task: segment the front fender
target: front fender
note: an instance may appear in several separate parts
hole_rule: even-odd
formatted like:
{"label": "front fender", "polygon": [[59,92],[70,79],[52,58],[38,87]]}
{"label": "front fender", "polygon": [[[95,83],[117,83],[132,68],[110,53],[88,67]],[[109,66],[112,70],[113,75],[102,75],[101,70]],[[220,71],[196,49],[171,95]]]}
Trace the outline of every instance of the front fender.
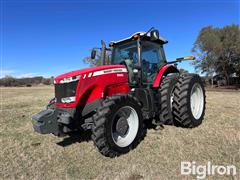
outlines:
{"label": "front fender", "polygon": [[179,73],[179,71],[175,66],[171,65],[166,65],[160,68],[162,69],[159,70],[157,75],[154,80],[153,83],[152,87],[154,88],[158,88],[160,84],[163,77],[164,76],[168,75],[166,74],[175,73]]}

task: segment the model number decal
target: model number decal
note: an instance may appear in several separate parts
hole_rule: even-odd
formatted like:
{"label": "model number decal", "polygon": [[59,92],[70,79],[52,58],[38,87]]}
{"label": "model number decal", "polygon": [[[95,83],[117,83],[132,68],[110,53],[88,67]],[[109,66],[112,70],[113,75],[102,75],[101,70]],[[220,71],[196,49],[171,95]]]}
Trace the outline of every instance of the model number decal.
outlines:
{"label": "model number decal", "polygon": [[103,70],[94,72],[92,76],[98,76],[106,74],[116,73],[123,72],[127,72],[127,69],[125,68],[114,68],[116,69]]}
{"label": "model number decal", "polygon": [[123,74],[117,74],[117,77],[123,77],[125,75]]}

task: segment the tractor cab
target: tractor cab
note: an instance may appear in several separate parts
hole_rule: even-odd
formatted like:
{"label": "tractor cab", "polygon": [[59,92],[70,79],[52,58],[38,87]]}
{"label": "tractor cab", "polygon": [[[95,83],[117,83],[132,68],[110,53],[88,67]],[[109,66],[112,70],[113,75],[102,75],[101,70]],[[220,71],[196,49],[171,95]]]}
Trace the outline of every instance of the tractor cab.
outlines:
{"label": "tractor cab", "polygon": [[110,47],[112,47],[112,51],[111,64],[123,64],[127,66],[129,77],[129,83],[133,85],[142,84],[152,84],[160,67],[166,63],[166,58],[164,53],[163,44],[167,43],[167,41],[159,36],[157,31],[155,29],[154,35],[152,32],[149,37],[148,34],[144,32],[135,33],[131,37],[115,42],[110,42]]}
{"label": "tractor cab", "polygon": [[[159,70],[162,66],[167,64],[166,57],[164,51],[163,45],[169,42],[163,38],[159,36],[159,31],[152,28],[147,32],[138,32],[127,38],[118,41],[114,41],[110,42],[109,47],[111,48],[106,48],[105,44],[102,40],[102,46],[101,51],[111,50],[111,59],[110,64],[114,65],[121,64],[126,66],[128,71],[128,78],[130,86],[149,85],[153,83]],[[102,61],[102,65],[105,65],[105,52],[101,52]],[[95,52],[91,53],[95,55]],[[92,58],[96,57],[94,55]]]}

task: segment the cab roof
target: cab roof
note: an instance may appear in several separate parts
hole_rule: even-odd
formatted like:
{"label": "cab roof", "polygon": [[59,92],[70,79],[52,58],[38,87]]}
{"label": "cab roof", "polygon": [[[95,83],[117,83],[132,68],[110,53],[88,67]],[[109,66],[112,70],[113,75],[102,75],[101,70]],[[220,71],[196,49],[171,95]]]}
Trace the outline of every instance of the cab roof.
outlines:
{"label": "cab roof", "polygon": [[[111,41],[109,45],[109,46],[113,46],[117,44],[125,42],[136,39],[140,36],[141,37],[143,37],[143,40],[147,40],[150,41],[150,38],[149,33],[146,35],[145,36],[146,32],[137,32],[135,33],[129,37],[127,38],[122,39],[117,41]],[[160,44],[164,44],[168,43],[168,41],[162,37],[160,36],[159,35],[159,39],[152,41]]]}

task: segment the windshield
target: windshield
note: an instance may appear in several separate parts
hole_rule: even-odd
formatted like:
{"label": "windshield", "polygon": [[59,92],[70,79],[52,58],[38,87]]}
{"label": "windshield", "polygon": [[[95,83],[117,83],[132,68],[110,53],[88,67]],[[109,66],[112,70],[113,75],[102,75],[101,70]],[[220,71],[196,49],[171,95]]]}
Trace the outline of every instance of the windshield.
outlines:
{"label": "windshield", "polygon": [[123,61],[126,60],[130,60],[134,63],[133,64],[137,63],[138,59],[137,46],[137,42],[135,41],[131,41],[123,44],[116,45],[113,47],[112,56],[112,64],[119,64]]}

